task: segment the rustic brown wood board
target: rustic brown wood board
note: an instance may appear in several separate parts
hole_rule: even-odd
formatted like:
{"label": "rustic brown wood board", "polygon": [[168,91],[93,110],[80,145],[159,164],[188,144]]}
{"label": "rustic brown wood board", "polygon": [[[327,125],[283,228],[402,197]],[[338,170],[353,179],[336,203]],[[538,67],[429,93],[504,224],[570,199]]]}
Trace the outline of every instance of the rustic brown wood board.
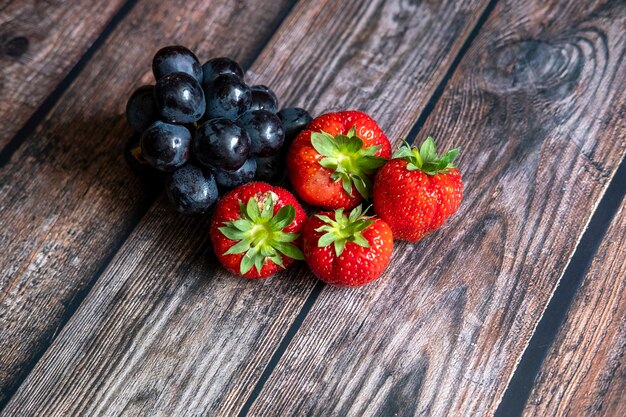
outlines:
{"label": "rustic brown wood board", "polygon": [[[44,120],[0,170],[0,352],[0,415],[492,415],[593,211],[626,152],[624,77],[626,4],[615,2],[506,1],[424,2],[383,1],[251,2],[243,7],[229,2],[153,2],[138,0]],[[212,256],[207,234],[209,219],[174,215],[165,198],[146,191],[125,166],[121,153],[128,130],[122,116],[126,96],[141,82],[150,82],[150,57],[159,46],[182,42],[201,56],[230,55],[250,65],[248,80],[270,85],[287,105],[301,105],[316,114],[332,109],[359,108],[373,115],[395,144],[415,126],[419,140],[431,133],[443,148],[460,145],[466,193],[462,207],[445,228],[415,245],[398,243],[391,266],[379,282],[353,291],[320,285],[302,265],[262,283],[237,279],[221,269]],[[556,382],[543,378],[525,412],[543,415],[561,407],[589,407],[570,390],[557,401],[542,401]],[[586,363],[598,372],[614,365],[623,343],[619,314],[607,309],[607,321],[596,324],[597,335],[614,335],[605,359]],[[580,384],[564,360],[551,352],[542,375],[559,368],[558,382]],[[618,415],[623,384],[610,384],[610,414]],[[576,302],[571,316],[590,317],[589,306]],[[613,305],[620,306],[619,281],[612,283]],[[554,353],[567,341],[569,323],[558,338]],[[603,246],[607,259],[618,258],[619,249]],[[618,222],[608,231],[607,240],[623,230]],[[618,260],[609,268],[620,272]]]}
{"label": "rustic brown wood board", "polygon": [[624,200],[604,239],[572,307],[569,311],[568,317],[548,355],[524,412],[524,416],[563,416],[567,415],[588,416],[626,416],[626,370],[623,363],[626,347],[626,262],[626,200]]}
{"label": "rustic brown wood board", "polygon": [[120,9],[125,2],[124,0],[113,0],[97,2],[83,0],[68,2],[45,2],[18,0],[2,0],[0,4],[0,63],[2,67],[2,76],[0,80],[0,151],[5,146],[61,81],[96,39],[105,26]]}

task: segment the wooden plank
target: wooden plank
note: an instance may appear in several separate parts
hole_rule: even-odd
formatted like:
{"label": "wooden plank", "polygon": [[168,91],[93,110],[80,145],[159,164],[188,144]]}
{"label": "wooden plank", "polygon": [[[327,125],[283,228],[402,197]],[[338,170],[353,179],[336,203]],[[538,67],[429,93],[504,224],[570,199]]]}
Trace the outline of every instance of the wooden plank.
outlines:
{"label": "wooden plank", "polygon": [[55,88],[92,44],[112,17],[126,1],[120,0],[97,2],[83,0],[68,2],[46,2],[15,0],[0,1],[0,62],[2,66],[2,77],[0,81],[0,150],[4,147]]}
{"label": "wooden plank", "polygon": [[434,135],[446,149],[455,144],[463,148],[459,164],[467,186],[463,206],[446,227],[416,245],[398,244],[389,270],[380,282],[356,291],[325,287],[249,410],[251,415],[364,416],[423,415],[436,416],[492,416],[522,353],[602,193],[626,151],[625,37],[626,3],[620,2],[503,1],[499,2],[454,75],[419,136]]}
{"label": "wooden plank", "polygon": [[[241,408],[266,365],[316,283],[301,266],[292,273],[258,283],[232,277],[216,266],[208,241],[208,220],[174,216],[162,196],[146,215],[75,314],[5,409],[4,415],[15,413],[54,415],[116,415],[120,414],[199,415],[234,415]],[[271,85],[286,103],[302,105],[318,113],[328,108],[359,107],[372,112],[394,139],[408,130],[446,71],[487,3],[483,1],[458,2],[450,0],[435,4],[411,3],[395,0],[373,2],[328,0],[298,4],[250,71],[251,79]],[[345,30],[348,15],[351,29]]]}
{"label": "wooden plank", "polygon": [[545,360],[524,412],[523,416],[626,416],[626,370],[624,362],[626,350],[626,256],[626,200],[624,200],[620,210],[613,220],[569,312],[566,320]]}
{"label": "wooden plank", "polygon": [[0,173],[0,326],[2,333],[0,340],[0,404],[23,377],[24,365],[38,358],[60,327],[73,312],[91,283],[92,278],[127,236],[154,198],[143,191],[141,183],[127,166],[122,155],[126,139],[131,134],[124,117],[126,100],[131,91],[142,83],[151,82],[151,57],[160,46],[178,42],[193,48],[204,59],[214,56],[228,55],[250,64],[291,5],[291,0],[271,2],[255,1],[244,7],[229,1],[208,2],[199,0],[186,2],[141,0],[134,8],[64,96],[44,123],[30,136]]}

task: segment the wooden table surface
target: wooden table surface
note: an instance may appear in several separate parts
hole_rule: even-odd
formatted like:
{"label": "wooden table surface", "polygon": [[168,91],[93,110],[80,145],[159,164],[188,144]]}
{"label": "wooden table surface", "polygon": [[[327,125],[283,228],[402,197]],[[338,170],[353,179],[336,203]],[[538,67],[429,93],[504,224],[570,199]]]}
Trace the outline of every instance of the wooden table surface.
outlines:
{"label": "wooden table surface", "polygon": [[[56,1],[0,0],[0,416],[623,416],[626,407],[626,2],[617,0],[437,0],[270,0],[160,0]],[[415,244],[397,243],[389,269],[378,282],[358,289],[339,289],[317,282],[302,265],[261,283],[235,278],[218,266],[208,240],[209,218],[175,215],[159,190],[146,189],[127,166],[121,153],[131,131],[123,118],[126,99],[135,86],[151,82],[150,60],[157,48],[177,42],[196,51],[202,62],[213,56],[230,56],[242,62],[249,82],[271,85],[285,106],[300,105],[317,115],[329,110],[355,108],[371,113],[396,145],[404,137],[413,142],[432,134],[444,149],[459,144],[466,191],[461,208],[442,229]]]}

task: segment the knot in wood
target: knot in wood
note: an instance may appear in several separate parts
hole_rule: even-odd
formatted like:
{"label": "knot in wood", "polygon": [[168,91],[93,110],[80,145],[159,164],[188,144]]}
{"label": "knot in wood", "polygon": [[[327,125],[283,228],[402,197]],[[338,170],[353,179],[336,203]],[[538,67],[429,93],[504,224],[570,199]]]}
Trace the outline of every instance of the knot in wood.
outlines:
{"label": "knot in wood", "polygon": [[17,58],[24,54],[27,50],[29,45],[29,40],[25,37],[21,36],[17,36],[12,38],[5,42],[2,48],[5,55],[15,58]]}
{"label": "knot in wood", "polygon": [[538,40],[523,40],[514,42],[488,50],[483,58],[484,66],[483,76],[488,88],[500,91],[511,91],[526,90],[555,93],[559,96],[569,93],[575,85],[581,73],[584,61],[584,56],[578,45],[564,42],[554,43]]}

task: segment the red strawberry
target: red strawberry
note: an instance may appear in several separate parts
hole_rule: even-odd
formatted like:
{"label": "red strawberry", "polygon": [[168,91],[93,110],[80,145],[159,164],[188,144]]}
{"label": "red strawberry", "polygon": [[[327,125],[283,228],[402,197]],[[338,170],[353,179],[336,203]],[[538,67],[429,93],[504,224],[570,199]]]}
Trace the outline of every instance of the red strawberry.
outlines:
{"label": "red strawberry", "polygon": [[463,185],[461,175],[452,162],[459,152],[457,147],[438,158],[434,140],[428,136],[419,150],[406,143],[395,152],[392,159],[379,170],[375,179],[373,198],[375,213],[390,225],[395,239],[401,239],[414,242],[440,227],[459,207],[462,199]]}
{"label": "red strawberry", "polygon": [[334,212],[324,212],[311,217],[305,226],[303,234],[303,250],[306,261],[313,273],[320,279],[329,284],[342,287],[358,287],[375,280],[380,277],[390,260],[393,247],[393,239],[391,230],[387,223],[380,219],[362,214],[362,209],[359,205],[346,216],[343,209],[339,209]]}
{"label": "red strawberry", "polygon": [[328,209],[344,208],[349,209],[355,206],[364,199],[368,199],[371,192],[371,183],[374,173],[391,156],[391,148],[388,139],[373,119],[364,113],[356,111],[343,111],[321,115],[315,119],[296,138],[288,151],[287,164],[289,176],[297,195],[307,203]]}
{"label": "red strawberry", "polygon": [[283,188],[275,187],[263,182],[252,182],[234,189],[219,201],[210,228],[210,235],[213,247],[218,259],[223,266],[232,273],[255,279],[267,277],[289,266],[297,260],[304,260],[303,255],[299,247],[299,237],[306,221],[306,214],[293,195]]}

